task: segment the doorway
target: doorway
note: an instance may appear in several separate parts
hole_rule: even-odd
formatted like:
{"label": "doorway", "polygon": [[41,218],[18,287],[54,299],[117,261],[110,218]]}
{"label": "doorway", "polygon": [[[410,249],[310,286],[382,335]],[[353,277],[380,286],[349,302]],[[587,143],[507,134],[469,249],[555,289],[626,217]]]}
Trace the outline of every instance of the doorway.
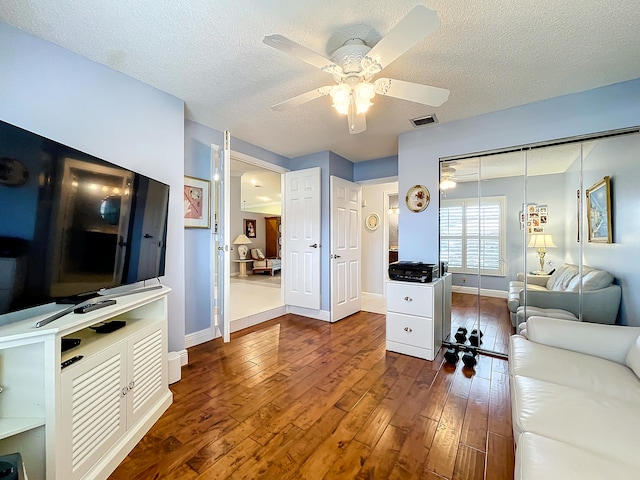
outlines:
{"label": "doorway", "polygon": [[[363,184],[362,193],[362,279],[362,310],[377,313],[386,313],[385,288],[388,277],[388,265],[398,254],[397,244],[398,232],[397,228],[398,210],[397,198],[398,194],[398,182],[392,182]],[[367,221],[371,218],[380,220],[378,221]]]}
{"label": "doorway", "polygon": [[231,332],[237,331],[276,317],[285,313],[282,291],[281,249],[280,226],[282,219],[281,194],[281,176],[283,172],[279,167],[232,151],[231,159],[230,229],[230,238],[232,245],[230,275],[230,309]]}

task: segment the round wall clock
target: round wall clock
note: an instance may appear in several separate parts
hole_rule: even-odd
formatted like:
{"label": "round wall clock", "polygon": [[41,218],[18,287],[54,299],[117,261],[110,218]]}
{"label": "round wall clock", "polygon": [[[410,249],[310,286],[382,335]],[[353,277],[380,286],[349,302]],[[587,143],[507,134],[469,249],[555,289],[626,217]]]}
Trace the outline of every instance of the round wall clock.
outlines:
{"label": "round wall clock", "polygon": [[421,185],[414,185],[407,192],[405,201],[407,206],[409,210],[416,213],[424,211],[428,206],[430,202],[430,192],[425,186]]}
{"label": "round wall clock", "polygon": [[369,230],[373,231],[377,229],[379,225],[380,221],[379,215],[375,213],[371,213],[366,217],[365,221],[365,225]]}

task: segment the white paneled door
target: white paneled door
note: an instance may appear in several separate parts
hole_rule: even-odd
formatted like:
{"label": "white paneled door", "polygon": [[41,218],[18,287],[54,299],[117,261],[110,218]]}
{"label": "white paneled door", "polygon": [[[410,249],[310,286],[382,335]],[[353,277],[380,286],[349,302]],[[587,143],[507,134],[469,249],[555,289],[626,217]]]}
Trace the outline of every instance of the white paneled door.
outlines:
{"label": "white paneled door", "polygon": [[331,213],[330,220],[331,242],[330,256],[331,268],[331,321],[334,322],[359,311],[361,307],[361,227],[360,223],[361,213],[361,186],[335,176],[330,176],[330,202]]}
{"label": "white paneled door", "polygon": [[321,227],[320,207],[321,203],[321,169],[317,167],[308,169],[288,172],[284,175],[285,210],[283,227],[284,247],[284,300],[287,305],[319,310],[321,306],[321,293],[320,289]]}

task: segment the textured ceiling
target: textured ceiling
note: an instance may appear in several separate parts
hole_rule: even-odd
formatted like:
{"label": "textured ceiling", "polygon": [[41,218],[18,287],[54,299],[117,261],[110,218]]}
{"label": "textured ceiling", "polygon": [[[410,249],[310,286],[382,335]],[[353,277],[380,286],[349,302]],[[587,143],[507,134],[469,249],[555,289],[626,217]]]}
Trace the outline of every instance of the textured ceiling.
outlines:
{"label": "textured ceiling", "polygon": [[449,101],[437,108],[377,95],[367,117],[367,131],[358,135],[348,135],[346,120],[331,108],[328,96],[284,112],[273,112],[269,106],[332,82],[331,76],[262,43],[264,35],[279,33],[327,57],[349,37],[360,37],[372,47],[416,4],[415,0],[326,0],[322,2],[271,0],[184,0],[1,0],[0,9],[1,20],[124,73],[185,100],[187,118],[218,130],[229,130],[233,136],[290,158],[329,149],[355,162],[397,154],[397,134],[413,129],[410,118],[435,113],[442,123],[640,77],[640,11],[637,0],[520,0],[434,0],[424,3],[439,13],[441,26],[382,72],[384,76],[450,89]]}

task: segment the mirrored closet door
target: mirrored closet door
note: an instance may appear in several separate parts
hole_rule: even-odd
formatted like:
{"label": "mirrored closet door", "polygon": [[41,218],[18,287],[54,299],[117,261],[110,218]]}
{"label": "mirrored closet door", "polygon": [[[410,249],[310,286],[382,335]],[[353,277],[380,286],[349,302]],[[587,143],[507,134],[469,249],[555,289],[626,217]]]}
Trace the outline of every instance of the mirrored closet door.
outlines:
{"label": "mirrored closet door", "polygon": [[483,350],[506,355],[509,336],[517,331],[518,325],[531,315],[560,315],[570,319],[603,323],[624,322],[628,304],[636,302],[623,297],[624,277],[640,284],[618,253],[639,240],[624,238],[624,233],[638,231],[638,221],[621,220],[633,214],[633,206],[623,200],[632,198],[631,178],[640,178],[640,164],[631,160],[640,153],[640,136],[635,132],[613,132],[586,139],[574,139],[470,156],[442,159],[440,170],[440,259],[447,263],[452,277],[452,317],[448,340],[455,342],[459,328],[466,329],[466,335],[458,335],[457,342],[469,345],[471,332],[475,330],[481,338],[475,340]]}

